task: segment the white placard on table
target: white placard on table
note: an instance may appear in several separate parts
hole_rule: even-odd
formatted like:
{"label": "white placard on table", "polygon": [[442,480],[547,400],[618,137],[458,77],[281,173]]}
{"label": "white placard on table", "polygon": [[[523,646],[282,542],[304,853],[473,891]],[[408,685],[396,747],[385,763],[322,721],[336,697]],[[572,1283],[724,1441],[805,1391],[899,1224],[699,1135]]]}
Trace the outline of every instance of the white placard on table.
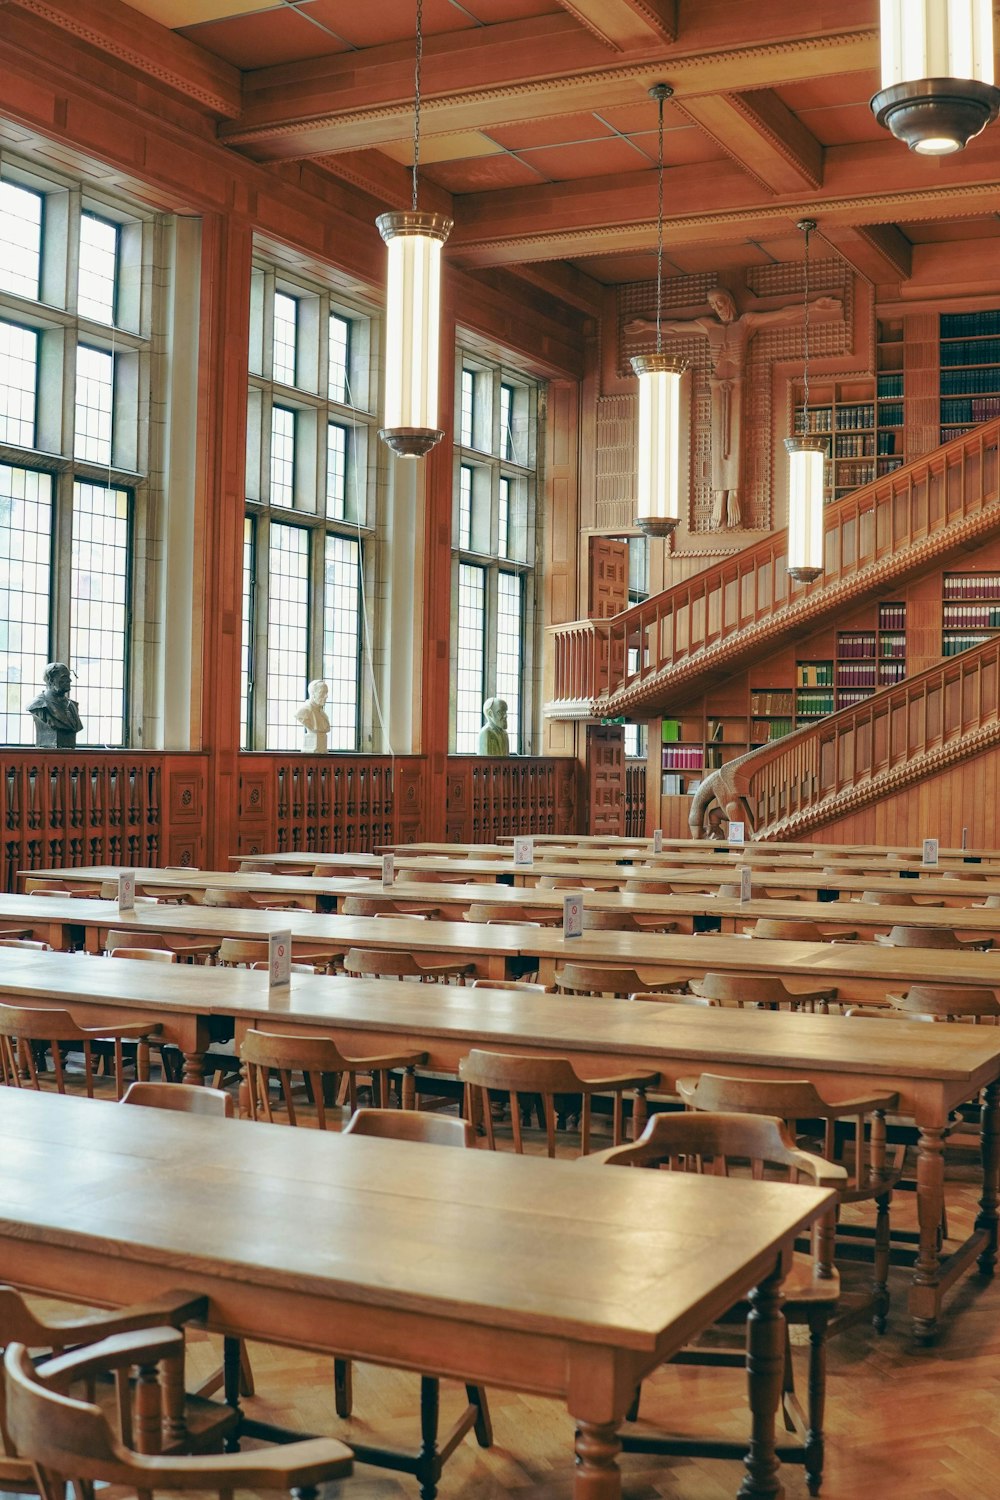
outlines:
{"label": "white placard on table", "polygon": [[966,850],[968,847],[968,829],[965,825],[962,830],[962,837],[961,846],[962,850]]}
{"label": "white placard on table", "polygon": [[382,887],[387,889],[393,886],[395,873],[394,858],[394,853],[387,853],[382,856],[382,866],[381,879]]}
{"label": "white placard on table", "polygon": [[740,871],[740,894],[739,899],[742,905],[752,900],[752,882],[753,872],[750,867],[742,867]]}
{"label": "white placard on table", "polygon": [[937,866],[939,861],[939,840],[935,838],[923,839],[922,848],[922,864],[925,866]]}
{"label": "white placard on table", "polygon": [[126,870],[119,873],[117,897],[119,913],[132,912],[135,906],[136,874],[135,870]]}
{"label": "white placard on table", "polygon": [[513,861],[516,866],[531,866],[533,862],[533,838],[529,836],[518,836],[513,839]]}
{"label": "white placard on table", "polygon": [[745,823],[742,821],[731,821],[728,828],[727,841],[730,843],[737,843],[741,844],[745,842]]}
{"label": "white placard on table", "polygon": [[653,837],[652,852],[657,855],[662,853],[663,847],[663,831],[661,827],[654,830]]}
{"label": "white placard on table", "polygon": [[584,906],[583,897],[577,893],[564,896],[563,907],[563,934],[565,938],[577,938],[583,935],[583,920]]}
{"label": "white placard on table", "polygon": [[290,986],[292,942],[291,930],[271,933],[268,940],[268,962],[269,984],[271,988]]}

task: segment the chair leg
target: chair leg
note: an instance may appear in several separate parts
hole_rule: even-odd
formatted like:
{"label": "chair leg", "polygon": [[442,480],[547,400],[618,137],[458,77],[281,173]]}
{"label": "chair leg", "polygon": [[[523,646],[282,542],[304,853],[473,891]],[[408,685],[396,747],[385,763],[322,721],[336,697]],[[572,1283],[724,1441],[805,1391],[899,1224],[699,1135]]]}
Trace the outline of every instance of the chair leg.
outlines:
{"label": "chair leg", "polygon": [[420,1485],[421,1500],[435,1500],[440,1467],[438,1458],[437,1443],[439,1420],[439,1379],[431,1376],[422,1376],[420,1384],[420,1411],[421,1445],[415,1469],[415,1475]]}
{"label": "chair leg", "polygon": [[[243,1353],[243,1339],[225,1336],[223,1342],[223,1388],[225,1403],[240,1412],[241,1372]],[[239,1424],[226,1436],[225,1445],[225,1452],[235,1452],[239,1450],[238,1434]]]}
{"label": "chair leg", "polygon": [[353,1406],[353,1393],[352,1366],[349,1360],[337,1358],[334,1363],[334,1373],[335,1403],[337,1415],[343,1419],[351,1417]]}
{"label": "chair leg", "polygon": [[891,1247],[889,1209],[892,1194],[883,1194],[876,1199],[876,1229],[874,1247],[873,1282],[873,1309],[872,1324],[875,1331],[882,1335],[886,1330],[890,1299],[888,1280]]}
{"label": "chair leg", "polygon": [[474,1425],[474,1430],[477,1442],[481,1448],[487,1449],[491,1447],[493,1442],[493,1432],[491,1416],[489,1410],[486,1390],[482,1386],[467,1384],[466,1389],[467,1398],[470,1405],[476,1407],[477,1413]]}
{"label": "chair leg", "polygon": [[630,1422],[634,1422],[638,1421],[642,1389],[641,1383],[636,1388],[633,1400],[626,1412],[626,1420]]}
{"label": "chair leg", "polygon": [[811,1318],[809,1326],[810,1335],[808,1381],[808,1422],[805,1449],[805,1472],[810,1495],[817,1496],[821,1486],[824,1462],[824,1432],[826,1381],[826,1337],[828,1317],[825,1313]]}

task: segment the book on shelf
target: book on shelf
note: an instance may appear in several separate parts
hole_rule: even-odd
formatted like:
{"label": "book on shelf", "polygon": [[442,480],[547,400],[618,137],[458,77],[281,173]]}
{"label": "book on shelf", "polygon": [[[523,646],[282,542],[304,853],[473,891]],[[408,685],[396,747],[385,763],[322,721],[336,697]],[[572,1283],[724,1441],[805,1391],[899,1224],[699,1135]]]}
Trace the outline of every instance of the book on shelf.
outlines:
{"label": "book on shelf", "polygon": [[992,639],[990,633],[985,633],[973,635],[966,633],[961,634],[945,635],[942,642],[942,656],[949,657],[960,654],[964,651],[977,647]]}
{"label": "book on shelf", "polygon": [[833,682],[833,664],[831,660],[821,662],[797,662],[797,687],[830,686]]}
{"label": "book on shelf", "polygon": [[797,696],[796,713],[799,718],[809,718],[822,717],[834,711],[834,697],[832,688],[825,692],[818,692],[806,689],[800,690]]}
{"label": "book on shelf", "polygon": [[783,738],[792,732],[793,728],[793,722],[791,718],[774,718],[770,720],[769,728],[768,741],[774,741]]}
{"label": "book on shelf", "polygon": [[754,716],[764,716],[792,714],[792,689],[751,689],[750,713]]}
{"label": "book on shelf", "polygon": [[879,605],[878,618],[879,630],[905,631],[906,619],[906,604],[893,602]]}
{"label": "book on shelf", "polygon": [[865,659],[875,657],[876,638],[874,632],[839,632],[837,640],[837,652],[839,658]]}
{"label": "book on shelf", "polygon": [[945,602],[972,600],[996,600],[1000,603],[1000,574],[974,572],[963,574],[944,574],[943,597]]}
{"label": "book on shelf", "polygon": [[939,334],[941,339],[964,338],[987,335],[1000,336],[1000,310],[982,310],[984,311],[946,314],[940,314]]}

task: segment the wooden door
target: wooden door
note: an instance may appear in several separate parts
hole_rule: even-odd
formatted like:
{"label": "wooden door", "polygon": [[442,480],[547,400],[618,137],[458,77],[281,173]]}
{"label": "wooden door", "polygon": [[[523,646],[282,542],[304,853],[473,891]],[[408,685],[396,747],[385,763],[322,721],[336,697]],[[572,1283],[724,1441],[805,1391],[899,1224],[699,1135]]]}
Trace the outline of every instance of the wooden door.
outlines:
{"label": "wooden door", "polygon": [[589,577],[588,618],[605,619],[625,611],[628,607],[628,589],[629,571],[627,542],[597,535],[589,538]]}
{"label": "wooden door", "polygon": [[592,835],[612,836],[625,834],[625,777],[624,730],[622,726],[587,725],[586,779],[587,783],[587,832]]}

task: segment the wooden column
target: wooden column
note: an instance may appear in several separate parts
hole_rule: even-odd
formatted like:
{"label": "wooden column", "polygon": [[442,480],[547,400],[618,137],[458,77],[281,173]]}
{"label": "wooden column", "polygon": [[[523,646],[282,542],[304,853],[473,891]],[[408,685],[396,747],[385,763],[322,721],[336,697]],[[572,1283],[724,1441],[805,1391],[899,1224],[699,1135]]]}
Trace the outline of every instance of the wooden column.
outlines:
{"label": "wooden column", "polygon": [[234,845],[237,823],[243,544],[250,287],[252,236],[249,224],[234,215],[210,215],[204,220],[198,445],[200,456],[197,512],[202,530],[195,563],[201,562],[203,666],[202,693],[203,748],[212,755],[208,794],[207,858],[212,867],[223,868]]}

